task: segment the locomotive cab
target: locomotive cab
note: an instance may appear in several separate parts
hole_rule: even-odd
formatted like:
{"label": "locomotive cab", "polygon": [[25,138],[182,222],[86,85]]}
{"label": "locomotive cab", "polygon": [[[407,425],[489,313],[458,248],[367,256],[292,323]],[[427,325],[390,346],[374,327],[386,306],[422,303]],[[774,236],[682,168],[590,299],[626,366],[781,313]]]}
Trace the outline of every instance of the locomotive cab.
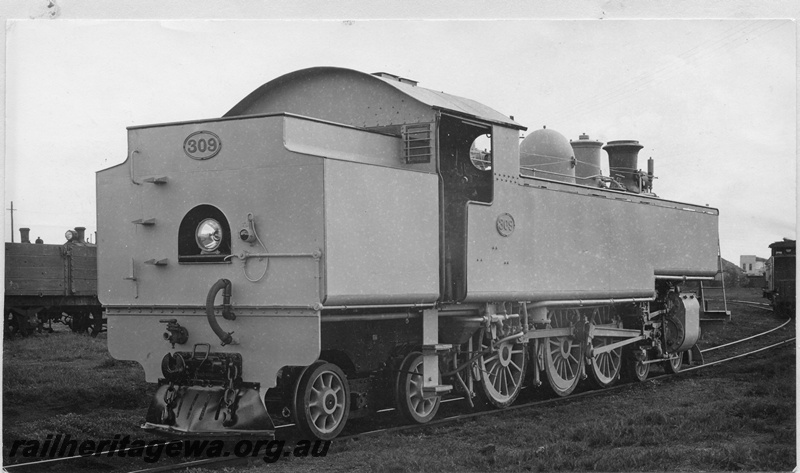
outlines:
{"label": "locomotive cab", "polygon": [[[518,167],[518,133],[525,128],[497,111],[471,100],[419,87],[415,81],[382,72],[367,75],[337,68],[315,68],[291,73],[268,83],[256,90],[229,111],[226,117],[282,111],[346,124],[400,138],[399,154],[389,160],[376,163],[371,159],[355,157],[363,163],[390,166],[406,170],[438,174],[441,181],[436,186],[440,235],[440,301],[454,302],[464,300],[467,292],[467,208],[470,203],[491,204],[496,172],[511,173]],[[481,138],[481,149],[473,145]],[[331,96],[332,89],[337,91],[335,98]],[[433,198],[425,204],[435,204]]]}

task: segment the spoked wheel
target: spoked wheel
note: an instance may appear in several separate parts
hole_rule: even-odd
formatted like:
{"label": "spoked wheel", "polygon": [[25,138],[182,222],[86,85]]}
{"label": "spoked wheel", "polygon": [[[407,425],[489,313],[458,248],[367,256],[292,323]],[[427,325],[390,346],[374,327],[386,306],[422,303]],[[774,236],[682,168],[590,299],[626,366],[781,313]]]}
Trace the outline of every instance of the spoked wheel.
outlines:
{"label": "spoked wheel", "polygon": [[425,398],[423,394],[423,355],[419,352],[411,352],[404,359],[400,366],[395,387],[397,409],[408,419],[419,424],[427,423],[434,418],[440,406],[441,396]]}
{"label": "spoked wheel", "polygon": [[646,380],[649,374],[650,368],[650,364],[644,363],[645,359],[641,361],[636,359],[632,355],[628,357],[627,356],[625,361],[627,377],[631,380],[641,382]]}
{"label": "spoked wheel", "polygon": [[684,352],[680,352],[682,353],[678,353],[676,358],[673,358],[664,362],[664,367],[665,371],[669,374],[673,374],[677,373],[681,370],[683,362],[683,358]]}
{"label": "spoked wheel", "polygon": [[346,377],[339,367],[333,364],[322,361],[318,361],[307,368],[300,377],[295,388],[295,405],[294,411],[295,423],[302,432],[322,440],[330,440],[336,437],[342,430],[349,416],[350,400],[349,388]]}
{"label": "spoked wheel", "polygon": [[[543,362],[549,384],[554,393],[560,396],[567,396],[574,390],[580,380],[583,367],[583,347],[580,341],[570,336],[548,337],[541,345]],[[569,327],[580,319],[580,315],[575,309],[559,309],[551,312],[551,328],[565,328]]]}
{"label": "spoked wheel", "polygon": [[[589,377],[591,384],[598,388],[606,388],[616,383],[620,376],[622,365],[622,347],[610,351],[596,355],[588,370]],[[609,306],[598,307],[593,309],[591,317],[591,322],[596,326],[601,326],[615,328],[621,328],[622,324],[618,316],[612,313],[612,308]],[[592,341],[594,348],[599,348],[609,344],[614,343],[615,339],[606,337],[595,337]]]}
{"label": "spoked wheel", "polygon": [[[479,395],[495,408],[504,408],[510,406],[520,393],[524,380],[527,367],[527,358],[525,352],[525,346],[514,339],[495,345],[494,350],[481,356],[477,361],[480,374],[480,384]],[[477,348],[481,351],[490,350],[491,341],[482,336]]]}

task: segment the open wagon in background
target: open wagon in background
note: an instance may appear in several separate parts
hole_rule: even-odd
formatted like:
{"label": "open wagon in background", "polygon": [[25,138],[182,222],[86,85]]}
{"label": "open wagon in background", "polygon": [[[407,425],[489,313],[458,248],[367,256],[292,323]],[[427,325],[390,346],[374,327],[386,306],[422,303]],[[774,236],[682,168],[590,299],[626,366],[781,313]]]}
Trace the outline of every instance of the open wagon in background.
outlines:
{"label": "open wagon in background", "polygon": [[4,332],[8,337],[16,334],[27,335],[35,330],[41,331],[46,323],[52,332],[52,320],[65,322],[74,332],[87,332],[95,337],[104,327],[103,311],[97,297],[97,247],[85,241],[83,226],[66,232],[66,243],[61,245],[30,242],[28,228],[21,228],[21,243],[5,243],[5,263]]}

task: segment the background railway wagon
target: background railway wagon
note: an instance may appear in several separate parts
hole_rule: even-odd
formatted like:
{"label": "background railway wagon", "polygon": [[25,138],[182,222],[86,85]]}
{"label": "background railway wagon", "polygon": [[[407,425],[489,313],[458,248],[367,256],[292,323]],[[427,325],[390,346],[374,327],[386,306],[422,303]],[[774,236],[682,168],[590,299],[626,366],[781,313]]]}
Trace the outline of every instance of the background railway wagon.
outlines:
{"label": "background railway wagon", "polygon": [[796,303],[796,240],[785,239],[769,245],[771,255],[766,264],[766,286],[764,290],[764,297],[769,299],[775,311],[788,317],[795,317]]}
{"label": "background railway wagon", "polygon": [[28,237],[28,229],[21,229],[21,243],[5,243],[6,261],[5,267],[4,328],[7,335],[19,334],[26,335],[33,330],[41,330],[44,324],[57,320],[65,322],[75,331],[89,331],[94,337],[103,329],[102,308],[97,298],[97,247],[85,241],[83,226],[66,233],[67,241],[62,245],[53,244],[31,243]]}

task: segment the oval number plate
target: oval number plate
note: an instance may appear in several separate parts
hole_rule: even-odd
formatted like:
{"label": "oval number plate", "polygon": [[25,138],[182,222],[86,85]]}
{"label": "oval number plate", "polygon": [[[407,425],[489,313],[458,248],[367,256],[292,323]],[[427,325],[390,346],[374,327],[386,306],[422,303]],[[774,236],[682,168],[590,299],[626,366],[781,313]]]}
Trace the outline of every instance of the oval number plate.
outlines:
{"label": "oval number plate", "polygon": [[199,131],[189,135],[184,141],[183,148],[185,153],[191,158],[197,160],[206,160],[214,157],[220,152],[222,144],[220,138],[214,133],[207,131]]}

